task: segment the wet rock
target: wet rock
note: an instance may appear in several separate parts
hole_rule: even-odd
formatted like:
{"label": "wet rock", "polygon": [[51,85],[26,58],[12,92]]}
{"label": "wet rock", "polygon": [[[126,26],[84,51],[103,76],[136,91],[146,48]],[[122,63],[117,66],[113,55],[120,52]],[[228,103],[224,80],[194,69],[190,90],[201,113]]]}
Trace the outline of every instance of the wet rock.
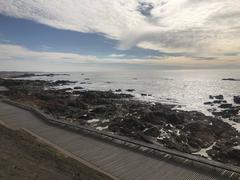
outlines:
{"label": "wet rock", "polygon": [[240,96],[234,96],[234,98],[233,99],[236,104],[240,104]]}
{"label": "wet rock", "polygon": [[192,122],[188,124],[184,127],[185,129],[186,130],[190,132],[189,137],[188,135],[188,140],[195,143],[196,144],[202,148],[210,147],[209,146],[214,143],[215,138],[213,130],[212,132],[212,127],[210,126],[208,122],[204,122],[198,121],[196,122]]}
{"label": "wet rock", "polygon": [[229,118],[235,116],[237,116],[239,112],[240,108],[238,107],[231,107],[233,108],[222,110],[223,111],[213,112],[211,113],[215,116],[219,116],[223,118]]}
{"label": "wet rock", "polygon": [[216,145],[210,150],[206,152],[215,160],[220,161],[224,163],[230,163],[234,165],[239,166],[240,164],[240,143],[238,138],[231,138],[228,140],[221,140],[216,143]]}
{"label": "wet rock", "polygon": [[83,89],[83,87],[77,86],[75,87],[73,88],[75,89]]}
{"label": "wet rock", "polygon": [[221,80],[225,81],[240,81],[240,79],[228,78],[226,78]]}
{"label": "wet rock", "polygon": [[224,99],[223,95],[218,95],[213,97],[216,99],[223,100]]}
{"label": "wet rock", "polygon": [[235,116],[237,117],[230,117],[230,120],[236,122],[236,123],[240,123],[240,116]]}
{"label": "wet rock", "polygon": [[97,113],[98,114],[102,113],[106,113],[109,109],[106,105],[96,105],[98,106],[94,106],[94,108],[91,112]]}
{"label": "wet rock", "polygon": [[135,89],[126,89],[126,91],[131,92],[135,91]]}
{"label": "wet rock", "polygon": [[224,103],[226,104],[222,104],[218,107],[223,108],[232,108],[232,104],[230,104]]}
{"label": "wet rock", "polygon": [[66,92],[67,91],[71,91],[73,89],[71,88],[62,88],[64,89],[59,89],[59,91]]}
{"label": "wet rock", "polygon": [[62,80],[58,80],[54,82],[55,87],[56,86],[60,86],[72,84],[78,82],[76,81]]}
{"label": "wet rock", "polygon": [[212,102],[204,102],[204,105],[212,105],[214,103]]}
{"label": "wet rock", "polygon": [[158,127],[154,126],[147,128],[144,130],[143,131],[144,134],[150,136],[154,137],[158,137],[160,134]]}
{"label": "wet rock", "polygon": [[[90,91],[84,90],[78,91],[78,96],[66,92],[62,90],[43,90],[47,87],[51,87],[54,83],[42,81],[24,81],[16,80],[12,81],[0,79],[0,85],[4,84],[9,90],[8,94],[12,99],[24,102],[30,102],[40,109],[52,116],[63,120],[93,127],[97,126],[102,127],[108,126],[107,130],[118,135],[125,136],[150,143],[160,143],[166,147],[173,148],[180,151],[190,153],[198,151],[202,148],[208,147],[215,142],[219,142],[216,146],[217,150],[212,152],[211,156],[221,161],[225,160],[229,158],[231,163],[233,161],[231,158],[236,151],[227,152],[227,158],[222,158],[222,154],[226,154],[226,149],[231,149],[238,144],[230,139],[239,139],[239,133],[228,124],[217,118],[205,116],[204,114],[196,111],[173,110],[174,105],[169,105],[158,103],[145,102],[134,99],[132,95],[119,93],[115,93],[111,91]],[[221,110],[224,112],[212,112],[220,116],[234,118],[238,117],[237,113],[240,107],[231,107],[227,105],[229,108]],[[99,119],[99,122],[89,124],[88,120]],[[219,105],[225,106],[222,99],[213,99],[219,101]],[[106,118],[108,122],[103,122]]]}
{"label": "wet rock", "polygon": [[11,78],[23,78],[35,76],[35,73],[23,73],[25,74],[13,75],[9,77]]}
{"label": "wet rock", "polygon": [[171,137],[169,138],[165,138],[161,141],[165,146],[169,148],[178,150],[179,151],[187,153],[191,153],[192,151],[190,149],[189,145],[187,144],[182,143],[182,140],[179,140],[175,138]]}
{"label": "wet rock", "polygon": [[74,95],[78,95],[81,94],[81,91],[75,90],[72,92]]}
{"label": "wet rock", "polygon": [[142,140],[147,142],[150,143],[155,144],[156,142],[156,138],[152,137],[154,136],[149,136],[144,134],[140,132],[140,133],[137,134],[141,137],[139,138],[142,139]]}
{"label": "wet rock", "polygon": [[220,104],[224,101],[220,100],[214,100],[213,103],[216,104]]}
{"label": "wet rock", "polygon": [[95,115],[92,113],[83,113],[78,115],[78,119],[86,120],[90,120],[95,118]]}

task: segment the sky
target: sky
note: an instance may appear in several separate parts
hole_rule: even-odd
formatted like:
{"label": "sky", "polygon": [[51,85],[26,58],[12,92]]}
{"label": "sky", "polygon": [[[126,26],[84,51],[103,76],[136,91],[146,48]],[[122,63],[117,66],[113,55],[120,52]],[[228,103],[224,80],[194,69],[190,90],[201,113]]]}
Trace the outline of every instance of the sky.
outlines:
{"label": "sky", "polygon": [[35,71],[76,71],[84,69],[111,68],[122,68],[131,67],[163,69],[202,68],[240,68],[240,5],[239,0],[112,0],[43,0],[0,0],[0,70]]}

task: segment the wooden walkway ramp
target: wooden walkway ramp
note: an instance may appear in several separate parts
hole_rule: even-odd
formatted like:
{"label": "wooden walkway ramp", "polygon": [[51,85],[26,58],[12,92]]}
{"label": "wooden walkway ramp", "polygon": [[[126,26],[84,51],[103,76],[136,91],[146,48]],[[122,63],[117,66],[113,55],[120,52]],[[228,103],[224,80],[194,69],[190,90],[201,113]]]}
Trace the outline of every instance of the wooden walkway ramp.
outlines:
{"label": "wooden walkway ramp", "polygon": [[34,133],[61,148],[81,158],[98,167],[102,170],[120,179],[139,180],[194,180],[223,179],[229,179],[229,177],[223,176],[219,173],[200,169],[194,166],[185,166],[176,162],[173,160],[165,158],[155,158],[142,153],[115,145],[114,144],[99,140],[93,137],[77,133],[45,123],[32,113],[0,101],[0,120],[7,124],[10,127],[15,129],[24,128]]}

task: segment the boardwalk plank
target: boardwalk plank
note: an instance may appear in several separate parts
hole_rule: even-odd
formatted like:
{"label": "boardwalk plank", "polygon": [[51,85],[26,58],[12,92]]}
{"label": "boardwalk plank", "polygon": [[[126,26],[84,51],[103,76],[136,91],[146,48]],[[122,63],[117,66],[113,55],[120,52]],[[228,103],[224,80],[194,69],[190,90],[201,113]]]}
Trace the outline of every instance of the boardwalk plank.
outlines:
{"label": "boardwalk plank", "polygon": [[172,160],[166,160],[159,158],[152,157],[124,148],[115,145],[111,143],[108,143],[92,137],[70,131],[44,123],[44,122],[28,111],[0,102],[0,120],[1,120],[14,129],[25,128],[54,144],[99,167],[103,170],[121,179],[142,180],[140,179],[162,180],[171,180],[178,179],[182,180],[193,179],[199,180],[204,179],[208,180],[213,179],[228,179],[223,177],[209,174],[204,172],[200,172],[196,167],[187,167],[175,162]]}

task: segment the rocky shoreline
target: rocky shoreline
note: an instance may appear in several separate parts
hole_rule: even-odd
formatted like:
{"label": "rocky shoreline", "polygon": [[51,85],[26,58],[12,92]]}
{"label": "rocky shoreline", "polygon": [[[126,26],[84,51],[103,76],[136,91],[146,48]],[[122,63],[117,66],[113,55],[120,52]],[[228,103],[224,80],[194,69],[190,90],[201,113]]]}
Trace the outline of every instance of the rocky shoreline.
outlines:
{"label": "rocky shoreline", "polygon": [[[31,105],[40,109],[46,113],[60,120],[92,127],[101,130],[112,132],[112,133],[151,143],[157,144],[183,152],[188,153],[195,153],[204,148],[213,147],[206,152],[210,158],[226,163],[230,163],[234,165],[240,165],[240,133],[230,125],[219,118],[222,116],[211,117],[207,116],[202,113],[195,111],[186,111],[173,109],[175,105],[168,105],[159,103],[145,102],[137,100],[131,95],[122,93],[120,90],[112,91],[89,91],[85,90],[81,87],[77,86],[75,88],[59,89],[53,87],[69,84],[73,84],[76,82],[68,81],[57,81],[53,82],[49,81],[34,80],[0,79],[0,86],[5,86],[10,90],[2,93],[10,99]],[[228,105],[221,96],[211,98],[214,101],[222,100],[218,104],[230,109],[232,105]],[[205,103],[210,106],[213,102]]]}

